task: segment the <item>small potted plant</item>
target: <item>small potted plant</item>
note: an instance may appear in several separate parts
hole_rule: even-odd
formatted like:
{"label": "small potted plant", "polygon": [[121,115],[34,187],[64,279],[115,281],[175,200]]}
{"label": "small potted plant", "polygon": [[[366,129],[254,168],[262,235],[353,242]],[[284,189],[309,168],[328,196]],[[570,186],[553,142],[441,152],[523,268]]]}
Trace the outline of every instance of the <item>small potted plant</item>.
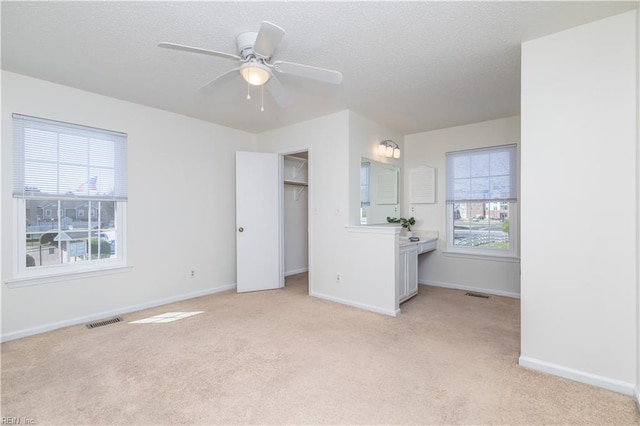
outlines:
{"label": "small potted plant", "polygon": [[387,217],[388,224],[389,223],[399,223],[406,231],[406,236],[411,237],[413,234],[411,230],[411,226],[415,225],[416,222],[414,217],[406,218],[395,218]]}

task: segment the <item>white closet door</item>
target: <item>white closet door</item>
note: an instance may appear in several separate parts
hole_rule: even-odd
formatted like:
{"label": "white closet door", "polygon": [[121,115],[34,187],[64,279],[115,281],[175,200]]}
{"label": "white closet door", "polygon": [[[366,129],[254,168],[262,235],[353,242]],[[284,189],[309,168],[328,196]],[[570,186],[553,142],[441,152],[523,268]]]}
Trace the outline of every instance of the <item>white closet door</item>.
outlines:
{"label": "white closet door", "polygon": [[236,152],[236,219],[237,253],[237,292],[244,292],[282,288],[280,249],[280,231],[279,210],[280,204],[279,159],[277,154],[249,152]]}

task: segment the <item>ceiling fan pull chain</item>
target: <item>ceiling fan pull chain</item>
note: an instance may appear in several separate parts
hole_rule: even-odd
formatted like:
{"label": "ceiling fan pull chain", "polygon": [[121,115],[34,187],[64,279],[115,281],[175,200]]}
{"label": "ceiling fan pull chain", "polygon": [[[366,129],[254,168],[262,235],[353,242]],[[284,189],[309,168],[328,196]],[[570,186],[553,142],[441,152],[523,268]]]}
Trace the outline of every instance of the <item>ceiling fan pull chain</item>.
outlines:
{"label": "ceiling fan pull chain", "polygon": [[261,111],[264,112],[264,84],[260,86],[261,88]]}
{"label": "ceiling fan pull chain", "polygon": [[247,100],[250,100],[251,99],[250,92],[250,85],[251,84],[247,83]]}

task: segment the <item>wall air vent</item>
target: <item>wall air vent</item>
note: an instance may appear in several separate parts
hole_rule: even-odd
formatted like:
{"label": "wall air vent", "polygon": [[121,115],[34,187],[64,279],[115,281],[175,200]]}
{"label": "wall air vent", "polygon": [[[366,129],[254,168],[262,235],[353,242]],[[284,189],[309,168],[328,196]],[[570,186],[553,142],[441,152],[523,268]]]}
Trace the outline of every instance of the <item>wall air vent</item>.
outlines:
{"label": "wall air vent", "polygon": [[104,320],[92,323],[86,325],[87,328],[91,329],[116,323],[121,322],[122,318],[118,317],[106,320]]}

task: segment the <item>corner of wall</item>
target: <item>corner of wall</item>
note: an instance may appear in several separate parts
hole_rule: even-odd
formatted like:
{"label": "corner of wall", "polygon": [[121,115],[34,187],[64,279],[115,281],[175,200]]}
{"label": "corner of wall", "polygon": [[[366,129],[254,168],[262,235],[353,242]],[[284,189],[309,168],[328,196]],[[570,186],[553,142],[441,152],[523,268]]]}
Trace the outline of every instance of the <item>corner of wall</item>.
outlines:
{"label": "corner of wall", "polygon": [[636,258],[636,299],[637,297],[636,310],[637,321],[636,328],[636,375],[635,398],[640,410],[640,259],[640,163],[640,7],[636,11],[636,107]]}
{"label": "corner of wall", "polygon": [[251,135],[250,133],[251,143],[250,141],[252,151],[258,151],[258,134],[252,133]]}

